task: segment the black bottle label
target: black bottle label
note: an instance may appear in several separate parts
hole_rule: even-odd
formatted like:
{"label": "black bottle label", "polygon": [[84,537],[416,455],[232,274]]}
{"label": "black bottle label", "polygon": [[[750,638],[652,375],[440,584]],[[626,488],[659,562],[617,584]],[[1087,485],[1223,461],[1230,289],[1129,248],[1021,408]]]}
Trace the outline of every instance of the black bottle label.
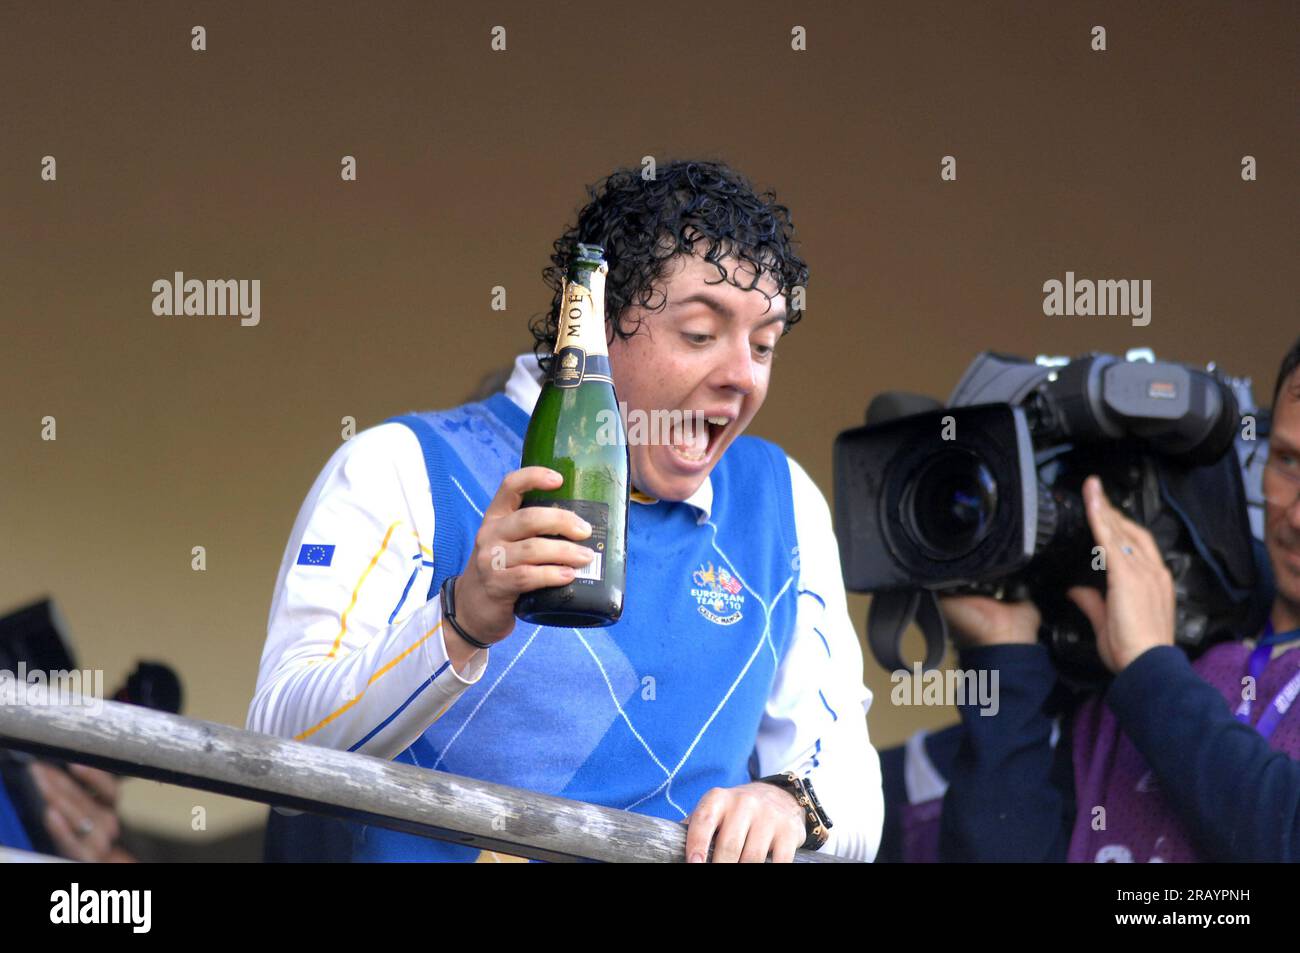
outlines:
{"label": "black bottle label", "polygon": [[582,500],[550,500],[546,501],[524,502],[523,506],[548,506],[560,508],[574,513],[591,525],[593,533],[585,539],[573,540],[565,536],[547,536],[546,538],[563,539],[587,548],[595,554],[595,558],[586,566],[575,567],[576,575],[572,585],[598,586],[605,580],[605,564],[609,506],[602,502]]}
{"label": "black bottle label", "polygon": [[586,363],[586,352],[581,348],[574,346],[569,346],[560,349],[554,358],[554,367],[552,375],[552,381],[558,388],[570,388],[579,386],[582,382]]}
{"label": "black bottle label", "polygon": [[561,388],[575,388],[585,381],[597,380],[612,384],[612,379],[608,356],[600,354],[589,354],[580,347],[570,346],[562,349],[555,354],[551,379],[555,386]]}

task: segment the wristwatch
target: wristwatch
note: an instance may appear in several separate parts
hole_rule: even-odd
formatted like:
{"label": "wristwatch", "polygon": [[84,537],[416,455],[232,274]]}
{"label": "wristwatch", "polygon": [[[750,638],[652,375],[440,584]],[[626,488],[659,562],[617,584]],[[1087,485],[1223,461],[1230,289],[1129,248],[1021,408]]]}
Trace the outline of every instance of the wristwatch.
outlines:
{"label": "wristwatch", "polygon": [[829,836],[828,831],[833,825],[817,798],[810,779],[800,778],[792,772],[788,771],[783,773],[760,778],[759,782],[772,784],[791,793],[799,804],[804,813],[807,836],[802,848],[815,851],[825,845]]}

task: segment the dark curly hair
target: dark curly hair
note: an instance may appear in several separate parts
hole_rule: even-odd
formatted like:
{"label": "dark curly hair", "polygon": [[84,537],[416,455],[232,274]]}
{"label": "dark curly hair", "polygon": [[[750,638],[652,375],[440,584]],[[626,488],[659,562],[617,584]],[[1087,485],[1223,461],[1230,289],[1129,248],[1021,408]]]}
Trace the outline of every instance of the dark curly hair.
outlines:
{"label": "dark curly hair", "polygon": [[[641,325],[627,313],[633,304],[657,312],[666,305],[666,295],[652,308],[653,288],[674,256],[694,254],[697,243],[707,242],[704,259],[719,268],[719,282],[730,280],[721,259],[732,257],[752,267],[752,282],[736,286],[760,291],[771,305],[771,297],[756,285],[769,273],[788,300],[794,286],[807,287],[808,265],[793,251],[794,231],[787,208],[769,191],[759,195],[744,176],[720,161],[674,160],[658,167],[654,179],[645,179],[639,169],[619,168],[596,186],[586,187],[590,201],[579,213],[577,222],[555,241],[551,265],[543,270],[543,279],[554,293],[550,311],[529,321],[540,365],[548,370],[557,335],[563,282],[579,242],[602,245],[610,269],[606,282],[606,317],[614,333],[626,341]],[[803,309],[788,308],[783,334],[802,318]]]}

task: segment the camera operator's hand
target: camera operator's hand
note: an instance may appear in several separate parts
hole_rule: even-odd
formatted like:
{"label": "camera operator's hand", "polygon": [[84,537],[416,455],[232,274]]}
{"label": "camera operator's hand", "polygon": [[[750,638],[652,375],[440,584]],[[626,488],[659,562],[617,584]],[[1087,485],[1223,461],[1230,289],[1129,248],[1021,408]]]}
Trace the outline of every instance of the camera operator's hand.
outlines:
{"label": "camera operator's hand", "polygon": [[37,760],[30,765],[30,772],[36,787],[46,805],[44,820],[46,829],[61,856],[84,862],[131,862],[135,859],[117,843],[120,827],[116,812],[118,782],[116,777],[104,771],[77,764],[69,764],[66,770],[49,762]]}
{"label": "camera operator's hand", "polygon": [[491,644],[510,636],[515,624],[514,605],[520,594],[540,588],[566,585],[576,577],[575,567],[585,566],[594,556],[590,550],[562,539],[546,539],[545,535],[560,535],[576,540],[588,537],[592,530],[578,515],[557,507],[521,507],[523,496],[529,490],[553,490],[562,484],[563,476],[547,467],[531,466],[507,473],[485,513],[465,570],[454,585],[457,621],[475,638]]}
{"label": "camera operator's hand", "polygon": [[1009,603],[983,596],[941,596],[939,602],[940,608],[947,622],[953,639],[959,648],[971,648],[1001,644],[1032,644],[1036,643],[1041,617],[1037,606],[1031,601]]}
{"label": "camera operator's hand", "polygon": [[1089,524],[1097,544],[1103,548],[1107,577],[1107,597],[1091,587],[1073,587],[1066,593],[1088,618],[1095,632],[1100,656],[1107,668],[1117,674],[1146,650],[1156,646],[1174,644],[1175,594],[1171,575],[1149,531],[1128,518],[1111,504],[1105,495],[1099,477],[1091,476],[1085,481],[1083,489]]}

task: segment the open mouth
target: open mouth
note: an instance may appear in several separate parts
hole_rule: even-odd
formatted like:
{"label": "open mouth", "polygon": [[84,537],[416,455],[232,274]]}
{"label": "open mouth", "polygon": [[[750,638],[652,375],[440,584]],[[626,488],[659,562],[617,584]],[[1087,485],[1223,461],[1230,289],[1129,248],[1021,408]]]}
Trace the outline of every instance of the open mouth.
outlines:
{"label": "open mouth", "polygon": [[690,465],[701,465],[710,461],[728,429],[734,421],[729,415],[708,415],[687,411],[685,415],[683,426],[676,430],[669,448],[678,459]]}

